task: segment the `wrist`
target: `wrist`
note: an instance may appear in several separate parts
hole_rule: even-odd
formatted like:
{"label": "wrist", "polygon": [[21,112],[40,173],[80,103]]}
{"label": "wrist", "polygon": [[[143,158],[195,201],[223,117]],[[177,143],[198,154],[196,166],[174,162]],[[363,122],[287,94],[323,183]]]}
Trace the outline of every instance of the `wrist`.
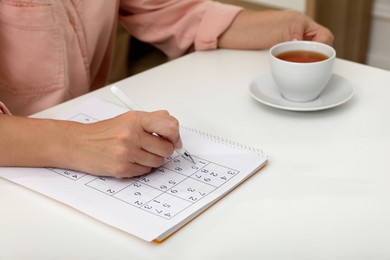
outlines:
{"label": "wrist", "polygon": [[51,136],[48,139],[50,143],[48,145],[49,149],[47,151],[46,157],[50,166],[55,167],[69,169],[74,169],[78,164],[76,160],[77,156],[75,154],[77,149],[81,144],[80,138],[77,134],[77,130],[82,124],[75,122],[70,121],[54,120],[48,120],[47,125],[50,133],[47,135]]}

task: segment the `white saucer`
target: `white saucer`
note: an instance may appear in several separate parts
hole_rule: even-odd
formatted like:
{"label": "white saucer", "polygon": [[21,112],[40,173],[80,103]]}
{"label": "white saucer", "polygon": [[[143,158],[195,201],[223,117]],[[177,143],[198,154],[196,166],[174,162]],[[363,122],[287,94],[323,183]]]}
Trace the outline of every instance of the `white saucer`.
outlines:
{"label": "white saucer", "polygon": [[250,91],[253,98],[262,103],[269,106],[281,109],[295,111],[314,111],[332,108],[341,105],[351,99],[355,92],[354,87],[350,82],[340,75],[334,74],[332,75],[330,80],[324,90],[318,98],[312,101],[306,102],[296,102],[290,101],[282,97],[273,79],[271,74],[265,74],[254,79],[250,85]]}

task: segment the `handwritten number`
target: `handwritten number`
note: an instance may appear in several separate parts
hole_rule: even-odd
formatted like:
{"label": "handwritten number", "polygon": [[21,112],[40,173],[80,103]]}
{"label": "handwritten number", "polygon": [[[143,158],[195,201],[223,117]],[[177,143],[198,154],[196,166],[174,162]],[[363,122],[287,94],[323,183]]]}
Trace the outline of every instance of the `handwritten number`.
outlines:
{"label": "handwritten number", "polygon": [[144,176],[141,180],[145,182],[149,182],[151,180],[149,179],[145,177]]}
{"label": "handwritten number", "polygon": [[189,199],[193,201],[196,201],[198,199],[196,197],[190,196]]}

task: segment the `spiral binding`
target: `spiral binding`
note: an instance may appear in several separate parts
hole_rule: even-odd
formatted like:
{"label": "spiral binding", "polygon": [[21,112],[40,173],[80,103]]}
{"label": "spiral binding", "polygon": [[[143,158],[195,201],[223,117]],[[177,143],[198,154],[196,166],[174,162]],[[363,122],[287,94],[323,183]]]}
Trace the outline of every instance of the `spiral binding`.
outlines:
{"label": "spiral binding", "polygon": [[263,153],[263,150],[247,145],[242,144],[228,139],[213,135],[197,129],[191,128],[185,126],[181,126],[182,128],[187,130],[188,131],[203,137],[214,142],[229,146],[229,147],[241,150],[242,151],[261,156],[265,157],[269,157]]}

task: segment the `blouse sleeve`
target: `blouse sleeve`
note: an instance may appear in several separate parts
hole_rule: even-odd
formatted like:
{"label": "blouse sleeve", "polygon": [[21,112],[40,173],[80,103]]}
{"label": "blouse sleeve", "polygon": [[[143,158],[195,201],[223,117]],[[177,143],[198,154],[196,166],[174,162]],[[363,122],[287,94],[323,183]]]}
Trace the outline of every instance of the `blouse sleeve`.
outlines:
{"label": "blouse sleeve", "polygon": [[218,37],[229,27],[233,20],[243,8],[237,6],[222,4],[218,2],[205,0],[125,0],[121,2],[119,18],[131,35],[142,41],[150,43],[161,49],[170,57],[176,57],[192,50],[201,50],[216,49]]}
{"label": "blouse sleeve", "polygon": [[5,105],[1,102],[0,103],[0,114],[4,114],[11,115],[10,111],[9,111]]}

